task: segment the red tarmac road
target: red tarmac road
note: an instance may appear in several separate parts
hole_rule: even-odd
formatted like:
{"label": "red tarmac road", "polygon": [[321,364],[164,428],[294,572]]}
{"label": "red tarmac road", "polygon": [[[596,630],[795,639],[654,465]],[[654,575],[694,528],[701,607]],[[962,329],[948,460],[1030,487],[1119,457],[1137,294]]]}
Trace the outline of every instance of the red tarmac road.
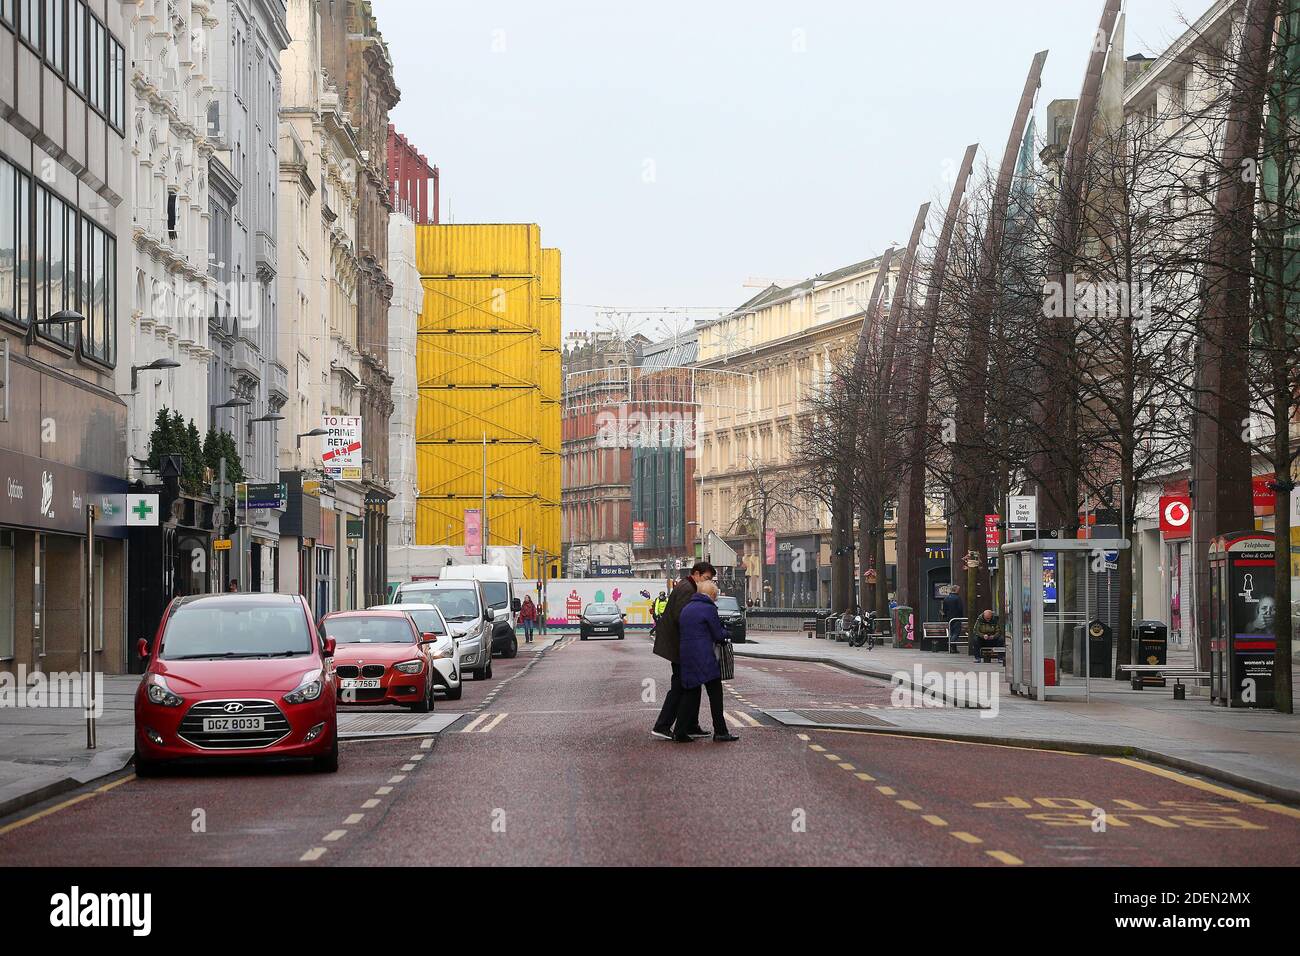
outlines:
{"label": "red tarmac road", "polygon": [[462,702],[438,701],[437,711],[465,711],[466,717],[437,737],[345,742],[339,773],[325,776],[286,766],[188,771],[153,781],[128,775],[0,822],[0,865],[231,864],[698,864],[1017,865],[1294,864],[1300,861],[1300,810],[1140,762],[867,733],[790,729],[773,724],[758,708],[860,709],[887,716],[890,692],[882,683],[813,664],[739,660],[726,708],[740,743],[675,745],[648,736],[669,671],[641,638],[617,642],[563,640],[541,655],[494,661],[495,680],[467,683]]}

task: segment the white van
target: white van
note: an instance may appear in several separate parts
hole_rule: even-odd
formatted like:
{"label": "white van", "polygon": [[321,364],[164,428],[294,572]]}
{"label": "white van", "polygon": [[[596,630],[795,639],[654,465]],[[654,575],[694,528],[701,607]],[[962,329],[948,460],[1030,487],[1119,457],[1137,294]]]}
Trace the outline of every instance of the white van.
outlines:
{"label": "white van", "polygon": [[517,655],[516,616],[521,606],[520,600],[515,596],[512,578],[508,567],[501,565],[477,564],[450,565],[442,569],[440,581],[472,580],[480,582],[486,600],[494,618],[492,633],[491,651],[507,658],[513,658]]}

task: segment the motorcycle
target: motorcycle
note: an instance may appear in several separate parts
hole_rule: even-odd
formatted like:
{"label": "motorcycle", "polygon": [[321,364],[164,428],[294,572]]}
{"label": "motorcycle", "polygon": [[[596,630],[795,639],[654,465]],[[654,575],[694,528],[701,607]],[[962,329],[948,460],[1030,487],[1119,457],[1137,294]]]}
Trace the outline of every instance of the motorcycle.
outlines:
{"label": "motorcycle", "polygon": [[849,645],[853,647],[865,646],[869,650],[874,649],[874,631],[875,611],[868,613],[865,620],[862,615],[855,616],[849,638]]}

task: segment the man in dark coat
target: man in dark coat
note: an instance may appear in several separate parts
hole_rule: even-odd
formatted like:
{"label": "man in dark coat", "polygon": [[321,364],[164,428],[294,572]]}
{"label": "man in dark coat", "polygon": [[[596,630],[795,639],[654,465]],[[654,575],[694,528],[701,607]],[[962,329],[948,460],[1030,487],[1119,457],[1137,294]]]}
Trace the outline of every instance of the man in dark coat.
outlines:
{"label": "man in dark coat", "polygon": [[[713,566],[708,561],[698,561],[692,568],[691,573],[676,586],[669,597],[666,608],[656,623],[653,653],[671,662],[672,668],[670,686],[651,736],[667,740],[673,739],[673,724],[677,717],[682,693],[680,663],[679,623],[682,610],[685,605],[696,592],[698,581],[713,580],[715,573]],[[708,736],[698,725],[698,701],[697,697],[697,718],[691,736]]]}

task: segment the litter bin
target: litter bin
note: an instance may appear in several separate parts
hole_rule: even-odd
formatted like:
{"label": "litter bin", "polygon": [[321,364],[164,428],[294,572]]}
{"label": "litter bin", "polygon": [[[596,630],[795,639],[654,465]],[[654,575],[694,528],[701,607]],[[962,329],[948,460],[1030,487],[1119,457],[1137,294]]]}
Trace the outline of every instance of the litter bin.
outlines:
{"label": "litter bin", "polygon": [[894,630],[893,647],[915,647],[920,635],[916,633],[916,623],[914,617],[914,609],[909,606],[898,605],[894,610]]}
{"label": "litter bin", "polygon": [[[1135,621],[1131,641],[1131,663],[1141,665],[1167,665],[1168,641],[1168,628],[1163,622],[1151,620]],[[1146,686],[1164,687],[1167,683],[1164,677],[1134,672],[1131,679],[1131,687],[1139,690]]]}
{"label": "litter bin", "polygon": [[1085,660],[1089,678],[1103,678],[1112,676],[1111,668],[1113,639],[1112,629],[1103,621],[1094,618],[1085,625],[1077,625],[1074,630],[1073,650],[1074,654],[1073,665],[1071,672],[1074,676],[1084,676]]}

